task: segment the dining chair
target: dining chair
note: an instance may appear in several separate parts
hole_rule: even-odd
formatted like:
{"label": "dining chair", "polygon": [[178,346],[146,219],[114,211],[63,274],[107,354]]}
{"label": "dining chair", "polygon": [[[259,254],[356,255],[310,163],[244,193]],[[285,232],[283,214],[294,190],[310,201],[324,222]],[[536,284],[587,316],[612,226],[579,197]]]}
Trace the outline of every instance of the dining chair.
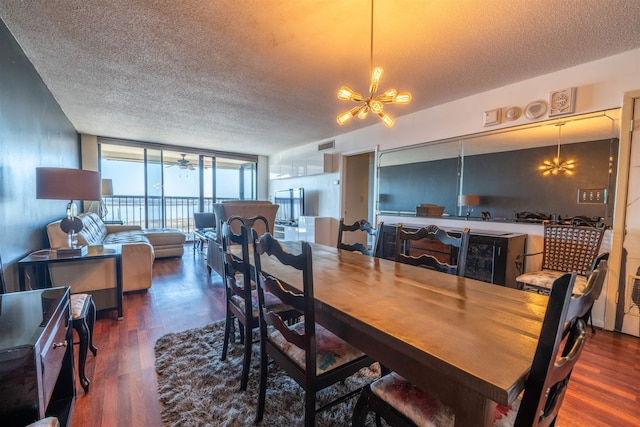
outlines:
{"label": "dining chair", "polygon": [[[311,246],[305,241],[300,242],[302,252],[297,255],[286,252],[277,240],[269,234],[264,234],[259,240],[256,232],[252,229],[259,299],[261,366],[260,386],[256,422],[260,422],[264,415],[268,372],[267,367],[269,358],[275,362],[282,370],[303,388],[305,398],[304,423],[307,427],[315,425],[315,414],[358,394],[360,390],[355,390],[316,410],[316,392],[345,379],[373,363],[372,359],[331,332],[315,322],[314,285]],[[288,324],[266,304],[265,294],[271,293],[287,304],[299,310],[303,315],[303,320],[294,324]],[[302,291],[296,291],[271,273],[276,272],[284,273],[289,271],[301,278]],[[262,269],[263,257],[270,257],[269,274]]]}
{"label": "dining chair", "polygon": [[[352,225],[346,225],[344,222],[344,218],[341,218],[339,224],[337,248],[355,252],[359,252],[368,256],[376,256],[379,238],[381,233],[383,222],[381,222],[374,228],[366,219],[362,219],[353,223]],[[369,236],[373,236],[373,244],[371,249],[359,242],[351,244],[343,242],[344,233],[353,233],[353,235],[365,233],[365,242]]]}
{"label": "dining chair", "polygon": [[[563,401],[572,370],[579,358],[587,336],[586,324],[583,318],[593,303],[595,296],[601,292],[607,269],[607,261],[603,259],[590,277],[584,293],[576,296],[572,292],[577,274],[565,274],[555,280],[552,287],[539,338],[529,374],[525,383],[524,391],[510,406],[496,405],[493,427],[553,426]],[[455,412],[430,391],[420,389],[393,371],[364,388],[355,406],[351,426],[363,426],[368,413],[373,412],[393,426],[432,426],[447,427],[455,425]]]}
{"label": "dining chair", "polygon": [[193,212],[194,222],[194,233],[193,250],[195,255],[196,249],[203,251],[204,249],[204,245],[207,239],[205,234],[208,232],[215,232],[216,221],[214,212]]}
{"label": "dining chair", "polygon": [[[595,293],[593,296],[593,302],[586,314],[583,318],[586,324],[590,324],[591,329],[594,334],[597,332],[593,325],[592,312],[593,304],[599,297],[602,289],[600,288],[599,292]],[[609,255],[610,253],[606,252],[601,254],[595,259],[587,277],[587,280],[593,273],[597,268],[601,261],[608,261]],[[573,294],[579,294],[583,293],[585,289],[578,287],[578,282],[576,279],[576,285],[574,285]],[[585,285],[586,288],[586,282]]]}
{"label": "dining chair", "polygon": [[[259,221],[264,222],[264,226],[268,229],[267,219],[262,216],[247,218],[232,216],[222,224],[223,264],[223,281],[225,285],[225,298],[226,302],[225,329],[221,361],[226,359],[229,343],[235,333],[234,321],[238,320],[240,341],[244,348],[243,365],[240,384],[240,391],[246,390],[250,368],[253,339],[253,331],[259,327],[258,296],[255,285],[253,268],[250,262],[249,243],[249,231]],[[293,309],[269,294],[266,298],[270,308],[287,319],[299,315]],[[230,251],[231,244],[239,245],[241,252],[240,256]],[[237,220],[240,224],[238,235],[232,231],[233,224]]]}
{"label": "dining chair", "polygon": [[[536,292],[548,295],[554,280],[566,273],[577,273],[576,289],[582,289],[586,284],[588,274],[599,252],[604,233],[604,228],[600,227],[553,224],[545,221],[544,226],[543,251],[529,254],[521,254],[516,257],[516,265],[522,274],[515,278],[519,289]],[[542,263],[541,270],[523,273],[525,257],[542,255]]]}
{"label": "dining chair", "polygon": [[397,227],[395,246],[395,261],[408,264],[430,268],[442,272],[459,276],[464,276],[469,242],[469,227],[462,230],[457,237],[434,225],[430,225],[420,228],[416,231],[406,230],[401,222]]}

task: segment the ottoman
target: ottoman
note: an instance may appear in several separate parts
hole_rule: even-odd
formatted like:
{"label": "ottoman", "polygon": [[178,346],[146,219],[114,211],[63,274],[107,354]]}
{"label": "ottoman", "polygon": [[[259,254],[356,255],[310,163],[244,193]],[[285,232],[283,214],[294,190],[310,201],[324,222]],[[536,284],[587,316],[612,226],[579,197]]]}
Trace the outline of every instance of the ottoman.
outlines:
{"label": "ottoman", "polygon": [[150,229],[145,229],[140,232],[146,237],[154,248],[155,258],[176,257],[182,257],[184,250],[184,245],[186,238],[185,234],[178,229],[166,228],[154,228]]}

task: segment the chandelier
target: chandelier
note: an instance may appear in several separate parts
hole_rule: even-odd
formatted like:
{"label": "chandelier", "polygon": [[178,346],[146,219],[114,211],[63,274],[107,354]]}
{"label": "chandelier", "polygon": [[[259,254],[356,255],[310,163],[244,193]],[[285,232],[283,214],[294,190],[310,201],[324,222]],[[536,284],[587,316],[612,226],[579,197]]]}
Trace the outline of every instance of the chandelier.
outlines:
{"label": "chandelier", "polygon": [[566,123],[557,123],[556,125],[558,128],[558,133],[557,156],[552,160],[554,161],[545,160],[541,166],[539,166],[539,170],[543,171],[543,176],[552,175],[556,175],[560,172],[563,172],[567,175],[572,175],[573,173],[572,169],[575,167],[575,161],[572,159],[562,162],[560,162],[560,152],[561,132],[561,128]]}
{"label": "chandelier", "polygon": [[395,123],[393,118],[384,111],[384,104],[390,103],[399,104],[407,104],[411,101],[412,97],[409,92],[398,93],[396,89],[390,89],[375,97],[383,72],[381,67],[373,67],[373,44],[374,0],[371,0],[371,20],[370,43],[370,56],[371,82],[369,90],[369,95],[366,99],[359,93],[352,90],[346,86],[341,86],[337,93],[338,98],[342,100],[349,100],[357,102],[361,104],[337,116],[337,121],[339,125],[344,125],[352,118],[357,115],[360,119],[365,119],[370,111],[379,116],[384,124],[389,128],[393,127]]}

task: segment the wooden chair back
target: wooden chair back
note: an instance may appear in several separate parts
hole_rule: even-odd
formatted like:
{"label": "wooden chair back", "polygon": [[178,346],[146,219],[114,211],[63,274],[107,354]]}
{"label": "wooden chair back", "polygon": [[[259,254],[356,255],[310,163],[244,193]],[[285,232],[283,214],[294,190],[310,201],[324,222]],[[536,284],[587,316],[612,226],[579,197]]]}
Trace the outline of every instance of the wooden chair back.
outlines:
{"label": "wooden chair back", "polygon": [[521,404],[517,414],[514,426],[539,426],[544,427],[554,425],[565,394],[572,370],[579,358],[586,340],[587,332],[584,318],[602,289],[607,269],[607,261],[603,259],[590,276],[584,293],[580,295],[573,295],[573,287],[576,274],[565,274],[555,281],[552,287],[537,348],[534,357],[530,373],[527,379]]}
{"label": "wooden chair back", "polygon": [[[344,224],[344,218],[341,218],[340,221],[338,233],[338,239],[337,248],[355,252],[360,252],[368,256],[378,256],[377,248],[383,222],[380,222],[374,229],[372,226],[366,219],[362,219],[353,223],[352,225],[348,225]],[[366,236],[373,236],[374,239],[374,243],[371,250],[361,243],[348,244],[343,242],[343,234],[346,232],[359,233],[366,233]]]}
{"label": "wooden chair back", "polygon": [[[307,369],[315,373],[315,363],[316,359],[314,341],[315,343],[315,319],[311,247],[307,242],[301,241],[301,253],[297,255],[286,252],[275,238],[266,232],[257,242],[257,232],[252,229],[254,244],[254,260],[258,290],[259,308],[261,329],[269,325],[280,331],[285,339],[307,352]],[[298,270],[301,274],[304,292],[302,293],[292,291],[276,277],[262,272],[261,255],[274,256],[282,265]],[[305,330],[304,335],[290,329],[283,318],[277,313],[270,310],[265,304],[264,295],[267,291],[286,304],[292,307],[304,315]]]}
{"label": "wooden chair back", "polygon": [[[465,228],[460,234],[459,238],[434,225],[423,227],[415,231],[409,231],[403,228],[403,224],[398,224],[396,236],[395,261],[418,266],[422,266],[458,276],[464,276],[466,265],[466,260],[469,242],[469,229]],[[432,241],[436,241],[448,247],[447,260],[440,260],[435,256],[428,253],[423,253],[419,255],[411,255],[412,242],[421,241],[421,240]]]}
{"label": "wooden chair back", "polygon": [[[240,234],[234,233],[232,229],[229,221],[222,224],[222,236],[224,273],[223,278],[225,284],[226,298],[228,302],[235,295],[241,297],[245,302],[245,307],[250,309],[251,305],[251,277],[249,259],[249,250],[247,230],[245,227],[240,227]],[[232,244],[241,245],[241,256],[232,253],[229,249]],[[247,317],[243,313],[243,319]],[[251,313],[249,310],[249,318]]]}
{"label": "wooden chair back", "polygon": [[571,273],[576,272],[578,275],[587,276],[599,252],[604,233],[604,228],[599,228],[588,226],[560,225],[556,224],[544,223],[544,235],[542,267],[543,270],[553,270]]}

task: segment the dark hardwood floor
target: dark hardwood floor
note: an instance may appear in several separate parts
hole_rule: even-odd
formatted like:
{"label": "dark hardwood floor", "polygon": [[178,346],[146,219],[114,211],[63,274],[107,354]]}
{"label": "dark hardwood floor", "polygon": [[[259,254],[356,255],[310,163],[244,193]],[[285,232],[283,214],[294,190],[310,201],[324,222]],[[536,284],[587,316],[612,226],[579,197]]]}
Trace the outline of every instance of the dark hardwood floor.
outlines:
{"label": "dark hardwood floor", "polygon": [[[76,405],[71,425],[75,427],[96,426],[162,426],[154,365],[154,346],[156,339],[165,334],[205,325],[224,317],[224,302],[221,278],[216,274],[208,275],[203,256],[198,252],[194,257],[191,244],[186,244],[183,259],[161,259],[154,262],[152,287],[148,292],[124,295],[124,319],[118,322],[114,311],[99,314],[94,333],[94,342],[99,350],[96,358],[89,354],[87,361],[87,375],[92,381],[89,393],[85,395],[78,381]],[[640,338],[600,330],[590,336],[581,359],[574,370],[565,401],[559,415],[558,425],[562,427],[636,427],[640,416]]]}

